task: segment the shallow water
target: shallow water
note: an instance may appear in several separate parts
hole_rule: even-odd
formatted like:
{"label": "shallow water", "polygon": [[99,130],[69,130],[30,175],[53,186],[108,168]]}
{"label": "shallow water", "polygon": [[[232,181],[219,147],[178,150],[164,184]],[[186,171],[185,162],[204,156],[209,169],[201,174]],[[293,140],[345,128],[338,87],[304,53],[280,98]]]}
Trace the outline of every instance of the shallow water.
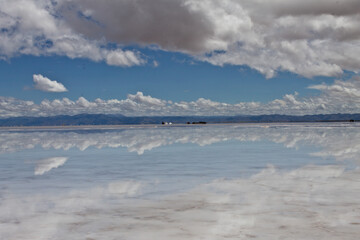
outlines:
{"label": "shallow water", "polygon": [[135,127],[60,129],[0,129],[0,239],[154,239],[158,240],[183,239],[357,239],[360,233],[360,125],[356,123],[323,123],[319,124],[258,124],[151,127]]}

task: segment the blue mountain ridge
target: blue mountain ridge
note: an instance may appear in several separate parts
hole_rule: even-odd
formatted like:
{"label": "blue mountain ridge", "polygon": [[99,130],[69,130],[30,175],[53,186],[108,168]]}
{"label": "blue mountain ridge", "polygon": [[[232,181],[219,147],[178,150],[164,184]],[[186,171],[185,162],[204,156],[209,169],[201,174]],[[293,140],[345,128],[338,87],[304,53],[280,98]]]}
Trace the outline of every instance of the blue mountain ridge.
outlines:
{"label": "blue mountain ridge", "polygon": [[163,122],[171,122],[175,124],[197,123],[201,122],[205,123],[250,123],[273,122],[320,122],[353,121],[360,121],[360,114],[329,114],[307,115],[302,116],[282,115],[275,114],[273,115],[267,115],[245,116],[241,115],[237,116],[151,116],[129,117],[118,114],[114,115],[108,114],[79,114],[77,115],[63,115],[43,117],[18,117],[4,118],[0,119],[0,126],[56,126],[79,125],[115,125],[130,124],[128,125],[137,124],[160,124]]}

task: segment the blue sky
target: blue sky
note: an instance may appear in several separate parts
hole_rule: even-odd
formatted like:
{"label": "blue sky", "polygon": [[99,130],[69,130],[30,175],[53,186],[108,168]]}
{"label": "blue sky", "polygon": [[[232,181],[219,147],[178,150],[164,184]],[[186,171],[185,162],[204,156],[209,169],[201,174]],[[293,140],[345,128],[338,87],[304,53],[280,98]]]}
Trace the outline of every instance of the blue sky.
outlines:
{"label": "blue sky", "polygon": [[[319,90],[307,89],[309,85],[321,82],[332,82],[334,78],[322,77],[307,78],[287,72],[281,72],[271,79],[266,79],[264,75],[246,66],[217,66],[194,60],[183,54],[159,51],[145,51],[160,64],[156,67],[151,63],[144,66],[125,67],[110,66],[104,63],[99,63],[84,59],[70,59],[66,57],[51,56],[45,57],[23,56],[0,62],[0,95],[34,101],[39,103],[45,98],[51,100],[66,97],[74,100],[81,96],[89,100],[93,100],[97,98],[108,99],[124,99],[127,94],[139,91],[157,98],[175,101],[194,101],[201,97],[221,102],[234,103],[245,101],[255,101],[266,102],[296,91],[303,96],[318,94]],[[69,92],[59,93],[45,92],[34,89],[33,84],[33,74],[41,74],[53,80],[63,83],[67,88]]]}
{"label": "blue sky", "polygon": [[230,0],[219,1],[211,0],[148,1],[142,0],[134,1],[118,0],[103,2],[92,0],[3,0],[0,5],[0,117],[19,116],[44,116],[60,114],[97,113],[117,113],[134,116],[145,115],[209,115],[304,114],[355,113],[360,112],[360,61],[358,57],[360,53],[360,2],[353,0],[342,0],[342,6],[335,0],[320,0],[316,2],[305,0],[242,1]]}

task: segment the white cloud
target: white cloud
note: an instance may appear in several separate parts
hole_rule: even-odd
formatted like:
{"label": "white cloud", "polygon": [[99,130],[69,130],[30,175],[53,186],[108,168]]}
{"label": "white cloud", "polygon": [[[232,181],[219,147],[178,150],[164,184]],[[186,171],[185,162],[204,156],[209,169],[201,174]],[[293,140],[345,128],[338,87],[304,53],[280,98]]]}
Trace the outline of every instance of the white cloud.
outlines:
{"label": "white cloud", "polygon": [[[72,221],[76,221],[80,219],[74,215],[76,210],[79,213],[85,210],[99,207],[102,208],[112,204],[115,199],[117,204],[122,203],[126,205],[128,198],[138,196],[144,186],[143,182],[127,180],[115,181],[104,184],[82,189],[71,188],[71,191],[65,190],[65,192],[60,189],[51,189],[52,193],[50,193],[45,190],[40,193],[35,190],[30,191],[30,195],[24,195],[14,192],[1,199],[0,209],[2,225],[0,229],[1,236],[8,240],[23,239],[60,239],[64,237],[84,238],[89,238],[93,234],[89,234],[90,229],[78,234],[72,234],[58,225],[68,225]],[[18,226],[13,225],[13,219],[18,219]],[[96,237],[96,239],[107,239],[104,234],[102,237]],[[66,182],[65,177],[61,182]]]}
{"label": "white cloud", "polygon": [[0,97],[0,113],[3,118],[14,116],[51,116],[63,114],[68,115],[72,115],[84,113],[122,114],[128,116],[182,116],[197,115],[195,116],[244,115],[277,114],[295,115],[318,114],[343,113],[360,113],[360,81],[357,76],[352,79],[347,81],[342,81],[338,80],[329,85],[324,83],[310,86],[309,88],[321,91],[320,95],[309,97],[300,97],[297,93],[284,95],[283,97],[266,103],[256,102],[243,102],[232,104],[217,102],[208,99],[200,98],[195,101],[185,102],[187,101],[173,102],[160,99],[144,95],[141,91],[134,94],[128,94],[127,98],[122,100],[114,99],[107,100],[97,99],[94,101],[90,101],[81,96],[76,102],[67,98],[51,100],[44,100],[39,104],[29,101],[25,101],[13,98],[5,97]]}
{"label": "white cloud", "polygon": [[53,158],[49,158],[43,159],[38,161],[34,171],[34,175],[42,175],[47,172],[48,172],[52,169],[57,168],[65,164],[65,162],[69,159],[66,157],[51,157]]}
{"label": "white cloud", "polygon": [[[359,2],[355,0],[329,1],[276,0],[271,2],[264,0],[247,0],[243,1],[231,0],[218,1],[214,0],[205,0],[201,1],[191,0],[170,1],[156,0],[150,3],[144,0],[134,2],[128,1],[113,1],[103,4],[94,0],[81,0],[79,1],[65,1],[64,6],[70,5],[74,8],[65,7],[64,14],[67,23],[77,31],[89,37],[104,36],[108,40],[120,43],[137,43],[143,46],[156,45],[165,50],[185,52],[200,60],[209,62],[216,65],[232,64],[237,65],[247,65],[259,71],[269,77],[273,77],[277,71],[290,71],[308,77],[320,75],[325,76],[337,76],[345,70],[358,72],[360,68],[359,54],[360,28],[359,21],[360,17]],[[83,12],[88,18],[78,17],[78,11]]]}
{"label": "white cloud", "polygon": [[[299,148],[316,147],[312,155],[324,157],[330,156],[340,161],[345,160],[351,160],[358,164],[360,163],[360,131],[358,131],[359,124],[355,123],[344,123],[341,128],[338,123],[325,123],[315,124],[297,123],[285,124],[281,123],[269,124],[263,124],[254,125],[250,124],[235,125],[226,127],[218,125],[204,127],[170,128],[159,129],[146,127],[132,128],[125,128],[120,131],[105,128],[100,130],[83,132],[75,131],[67,131],[63,132],[55,131],[42,131],[20,132],[16,131],[6,132],[7,131],[0,132],[0,153],[6,153],[36,148],[40,147],[44,149],[63,150],[76,149],[83,151],[91,147],[96,149],[109,148],[126,148],[129,152],[133,152],[141,155],[148,151],[163,146],[175,144],[196,144],[200,146],[204,146],[224,141],[255,142],[266,141],[281,144],[288,148]],[[42,168],[43,169],[54,165],[52,160],[40,161]]]}
{"label": "white cloud", "polygon": [[[222,48],[212,48],[223,51],[200,58],[217,65],[229,64],[240,65],[244,64],[256,69],[269,77],[273,77],[277,70],[289,71],[309,77],[318,75],[327,76],[336,76],[344,70],[359,71],[360,63],[356,57],[360,50],[358,44],[360,39],[359,24],[359,11],[350,9],[359,7],[359,3],[352,0],[339,2],[335,1],[300,1],[296,0],[288,1],[280,0],[271,2],[262,0],[254,1],[236,1],[232,0],[220,1],[208,0],[196,5],[198,11],[207,12],[210,20],[215,27],[215,39],[222,43]],[[188,1],[194,5],[197,1]]]}
{"label": "white cloud", "polygon": [[[0,57],[4,59],[19,55],[60,55],[72,58],[86,58],[96,61],[105,61],[108,65],[123,66],[143,65],[146,61],[139,52],[122,49],[124,46],[136,44],[142,46],[186,53],[199,60],[222,66],[223,64],[247,65],[270,77],[274,76],[277,71],[288,71],[309,77],[316,76],[337,76],[345,71],[360,72],[360,43],[360,6],[358,0],[322,0],[318,1],[302,0],[246,0],[242,1],[232,0],[205,0],[201,1],[191,0],[168,1],[164,0],[154,0],[150,2],[145,0],[133,1],[120,0],[103,2],[94,0],[15,0],[11,1],[1,0],[0,5],[0,26],[1,30],[0,41]],[[115,49],[107,49],[108,42],[119,44]]]}
{"label": "white cloud", "polygon": [[107,54],[106,58],[106,62],[108,65],[121,66],[127,66],[140,65],[144,63],[144,61],[138,58],[134,52],[130,51],[115,50],[117,51],[112,51]]}
{"label": "white cloud", "polygon": [[64,19],[59,11],[58,7],[61,1],[35,0],[14,0],[12,1],[0,0],[0,27],[1,31],[0,38],[0,59],[6,59],[20,55],[29,55],[42,56],[55,55],[66,56],[70,58],[87,58],[94,61],[104,61],[111,65],[122,66],[131,66],[144,64],[145,62],[138,53],[129,50],[123,51],[118,47],[115,49],[106,49],[107,42],[103,40],[90,39],[80,33],[76,32]]}
{"label": "white cloud", "polygon": [[63,84],[60,83],[54,80],[50,80],[49,78],[45,77],[40,74],[34,74],[33,76],[33,80],[35,84],[34,86],[35,88],[36,89],[47,92],[64,92],[68,91]]}
{"label": "white cloud", "polygon": [[358,78],[354,81],[350,81],[346,82],[337,80],[331,85],[322,84],[318,85],[313,85],[308,88],[313,89],[322,90],[325,94],[332,96],[330,97],[335,97],[335,96],[340,100],[345,98],[346,99],[353,99],[355,100],[360,97],[360,79]]}
{"label": "white cloud", "polygon": [[[319,240],[345,239],[354,240],[359,238],[359,203],[360,193],[358,189],[359,169],[347,170],[342,166],[334,165],[325,165],[317,166],[309,165],[293,170],[283,170],[270,166],[248,178],[216,179],[208,183],[192,185],[191,189],[184,189],[180,192],[154,191],[154,185],[146,186],[142,182],[130,181],[119,181],[95,186],[91,181],[86,185],[81,185],[81,189],[72,188],[47,189],[40,192],[27,191],[21,192],[3,192],[0,208],[0,220],[3,226],[0,230],[0,234],[7,239],[79,239],[83,238],[144,240],[149,238],[162,240],[203,239],[217,240],[228,239],[279,239],[310,239],[314,236]],[[152,195],[141,195],[141,191],[150,191]]]}
{"label": "white cloud", "polygon": [[[155,239],[242,239],[240,238],[278,239],[280,232],[283,239],[311,239],[313,235],[320,239],[359,239],[359,191],[360,170],[358,166],[360,153],[360,134],[358,125],[333,123],[312,124],[268,124],[228,126],[216,126],[180,128],[127,128],[114,130],[78,131],[0,131],[0,149],[10,150],[13,146],[17,150],[42,147],[46,149],[68,150],[72,147],[84,148],[91,146],[95,148],[110,147],[126,147],[131,151],[140,151],[167,144],[185,144],[192,143],[202,145],[223,141],[259,141],[260,145],[269,141],[281,144],[287,147],[318,151],[317,156],[335,157],[339,160],[350,159],[357,161],[357,165],[337,163],[333,165],[325,165],[322,160],[319,165],[308,165],[293,169],[289,167],[289,155],[280,150],[281,155],[286,167],[277,168],[271,165],[246,178],[242,176],[207,180],[204,184],[198,184],[194,177],[182,178],[180,192],[175,190],[179,185],[172,185],[168,189],[169,179],[173,179],[174,175],[164,174],[164,178],[154,174],[148,174],[149,179],[142,181],[117,179],[108,183],[100,174],[101,181],[74,181],[68,178],[48,178],[35,184],[46,183],[46,187],[39,191],[30,191],[25,187],[8,187],[0,196],[0,220],[2,224],[0,235],[7,239],[79,239],[83,238],[106,239]],[[46,169],[57,165],[62,162],[45,159],[37,162],[36,168]],[[190,169],[180,168],[175,171],[180,174]],[[113,170],[113,166],[108,164],[104,172]],[[270,157],[265,162],[273,160],[279,163],[279,158],[274,159]],[[296,161],[295,165],[302,165],[304,161]],[[78,171],[74,171],[76,180]],[[161,172],[164,167],[159,165]]]}
{"label": "white cloud", "polygon": [[128,95],[128,99],[138,104],[141,104],[149,106],[157,106],[161,107],[166,105],[166,101],[151,97],[152,96],[144,96],[142,92],[138,92],[134,95],[130,94]]}

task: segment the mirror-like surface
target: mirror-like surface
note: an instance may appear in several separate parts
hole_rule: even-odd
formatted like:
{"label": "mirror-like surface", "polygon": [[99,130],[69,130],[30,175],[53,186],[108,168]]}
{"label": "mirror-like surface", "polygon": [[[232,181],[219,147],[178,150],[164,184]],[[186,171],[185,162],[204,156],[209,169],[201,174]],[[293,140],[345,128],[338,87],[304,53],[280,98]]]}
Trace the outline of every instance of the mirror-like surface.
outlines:
{"label": "mirror-like surface", "polygon": [[153,127],[128,127],[41,129],[0,129],[0,239],[132,239],[136,240],[149,239],[165,240],[190,239],[357,239],[360,233],[360,125],[356,123],[323,123],[319,124],[255,124]]}

